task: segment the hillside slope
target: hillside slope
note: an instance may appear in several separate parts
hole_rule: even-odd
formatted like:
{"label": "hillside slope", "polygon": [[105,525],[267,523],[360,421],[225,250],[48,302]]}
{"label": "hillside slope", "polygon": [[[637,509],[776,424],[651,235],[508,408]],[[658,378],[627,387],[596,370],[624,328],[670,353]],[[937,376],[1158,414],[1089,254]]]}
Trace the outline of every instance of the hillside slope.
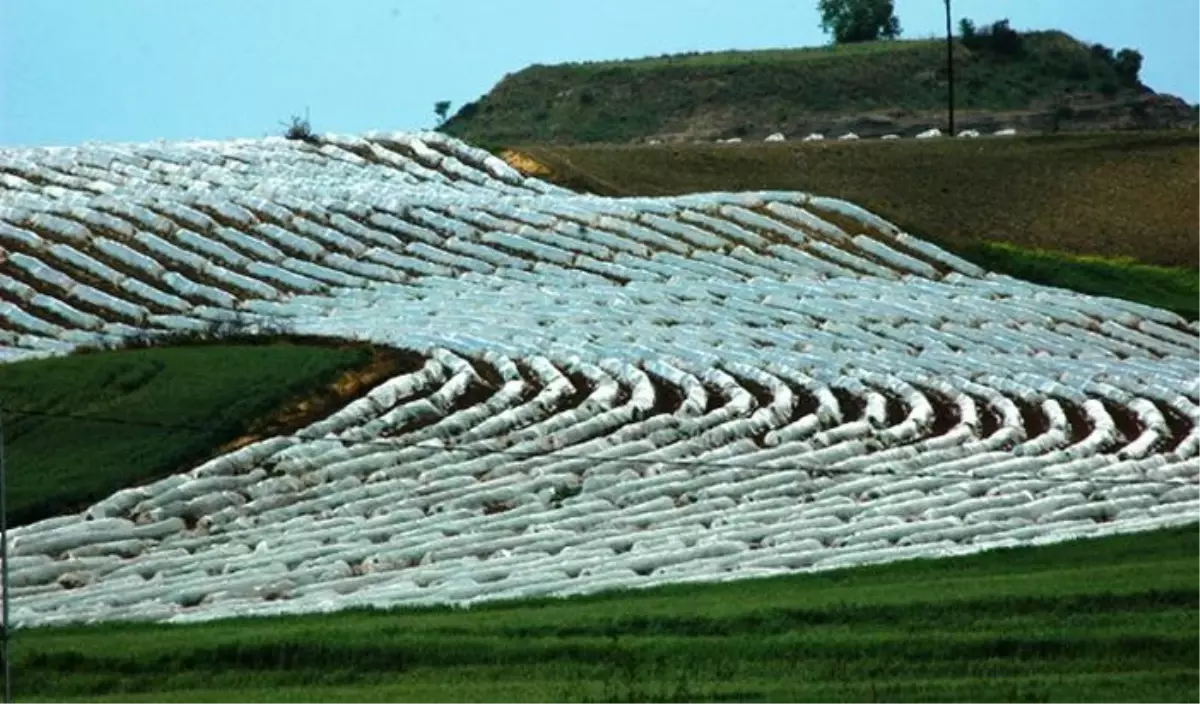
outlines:
{"label": "hillside slope", "polygon": [[793,144],[517,146],[507,156],[515,166],[572,189],[610,196],[659,196],[723,190],[785,189],[827,194],[858,203],[915,234],[961,249],[983,241],[1112,258],[1128,257],[1152,265],[1196,269],[1200,216],[1194,195],[1199,187],[1200,154],[1194,133],[1180,132],[1067,135],[980,140],[797,143]]}
{"label": "hillside slope", "polygon": [[[530,67],[505,77],[482,99],[465,105],[442,128],[446,133],[477,143],[576,143],[731,138],[761,139],[776,131],[791,136],[852,130],[863,137],[897,133],[911,136],[931,126],[944,126],[947,85],[944,43],[919,40],[802,49],[694,54],[624,61]],[[962,111],[959,127],[987,130],[1009,125],[1026,131],[1182,127],[1193,124],[1193,111],[1180,99],[1155,93],[1135,79],[1122,78],[1105,49],[1086,45],[1059,31],[1023,34],[1020,52],[1011,56],[983,48],[957,47],[955,55],[957,106]]]}

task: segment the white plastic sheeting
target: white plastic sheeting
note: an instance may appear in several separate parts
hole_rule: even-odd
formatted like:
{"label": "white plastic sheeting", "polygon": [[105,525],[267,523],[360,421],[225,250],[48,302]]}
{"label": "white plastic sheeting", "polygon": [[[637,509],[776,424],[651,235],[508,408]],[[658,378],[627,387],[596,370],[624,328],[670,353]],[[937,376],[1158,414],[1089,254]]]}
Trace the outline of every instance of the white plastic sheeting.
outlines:
{"label": "white plastic sheeting", "polygon": [[0,192],[0,241],[7,251],[0,306],[0,359],[30,358],[145,329],[199,329],[213,321],[283,319],[298,331],[408,347],[427,356],[424,368],[389,381],[292,437],[274,438],[214,459],[191,472],[109,496],[88,511],[16,529],[14,617],[22,625],[133,618],[191,620],[227,615],[324,610],[359,604],[466,602],[530,593],[553,594],[856,564],[1179,524],[1193,520],[1200,474],[1200,377],[1195,370],[1196,329],[1167,311],[1035,286],[985,272],[842,200],[780,192],[695,194],[671,199],[608,199],[572,194],[521,176],[497,160],[444,136],[381,134],[334,137],[318,152],[282,140],[81,149],[48,157],[34,151],[17,161],[77,159],[88,175]]}

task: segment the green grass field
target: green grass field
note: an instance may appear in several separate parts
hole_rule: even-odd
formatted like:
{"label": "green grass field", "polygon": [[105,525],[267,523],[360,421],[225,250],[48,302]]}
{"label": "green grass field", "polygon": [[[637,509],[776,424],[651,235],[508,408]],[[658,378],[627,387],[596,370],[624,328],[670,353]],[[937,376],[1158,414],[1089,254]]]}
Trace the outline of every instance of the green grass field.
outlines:
{"label": "green grass field", "polygon": [[184,626],[125,625],[17,632],[14,643],[15,694],[19,700],[66,701],[1197,701],[1200,680],[1198,531],[1195,527],[992,552],[971,556],[703,586],[678,586],[573,599],[499,603],[466,610],[446,608],[235,620]]}
{"label": "green grass field", "polygon": [[[254,425],[286,404],[325,388],[345,372],[366,367],[374,361],[372,349],[360,345],[312,346],[289,344],[229,344],[108,351],[0,365],[0,384],[9,480],[9,520],[16,525],[82,508],[118,489],[177,472],[215,454],[218,447],[256,429]],[[123,424],[92,420],[88,417],[128,420]],[[154,424],[167,423],[188,429],[165,429]]]}
{"label": "green grass field", "polygon": [[1075,256],[1060,252],[1024,249],[1003,243],[981,242],[953,247],[959,254],[986,268],[1036,283],[1055,286],[1089,294],[1136,301],[1171,310],[1190,320],[1200,319],[1200,274],[1194,269],[1179,267],[1159,267],[1142,264],[1127,258],[1106,259],[1101,257]]}

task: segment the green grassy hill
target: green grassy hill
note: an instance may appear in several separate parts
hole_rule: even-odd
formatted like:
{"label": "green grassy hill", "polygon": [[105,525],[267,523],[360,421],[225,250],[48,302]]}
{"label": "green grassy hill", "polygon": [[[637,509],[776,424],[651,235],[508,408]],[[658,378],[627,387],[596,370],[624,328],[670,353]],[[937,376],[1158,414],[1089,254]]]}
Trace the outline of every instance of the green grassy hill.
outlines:
{"label": "green grassy hill", "polygon": [[185,470],[231,446],[280,432],[288,432],[349,402],[364,386],[413,367],[413,356],[352,343],[296,344],[266,339],[250,341],[99,352],[0,365],[0,388],[8,468],[10,522],[18,525],[84,508],[114,491]]}
{"label": "green grassy hill", "polygon": [[[794,137],[813,132],[855,131],[864,137],[892,132],[910,135],[931,126],[943,126],[947,88],[945,46],[941,40],[876,42],[817,48],[693,54],[623,61],[532,66],[502,79],[485,97],[464,106],[441,128],[449,134],[482,144],[621,142],[649,139],[761,138],[778,131]],[[960,128],[990,129],[1007,125],[1029,130],[1063,129],[1184,126],[1192,123],[1192,111],[1181,99],[1156,95],[1135,78],[1121,73],[1107,48],[1087,45],[1063,33],[1052,31],[1023,34],[1015,53],[999,52],[987,46],[958,46],[955,55],[957,105],[962,112]]]}
{"label": "green grassy hill", "polygon": [[1198,657],[1197,526],[950,558],[710,585],[684,585],[571,599],[497,603],[468,609],[441,608],[230,620],[196,625],[124,625],[18,631],[14,647],[15,696],[20,701],[955,701],[1197,701]]}

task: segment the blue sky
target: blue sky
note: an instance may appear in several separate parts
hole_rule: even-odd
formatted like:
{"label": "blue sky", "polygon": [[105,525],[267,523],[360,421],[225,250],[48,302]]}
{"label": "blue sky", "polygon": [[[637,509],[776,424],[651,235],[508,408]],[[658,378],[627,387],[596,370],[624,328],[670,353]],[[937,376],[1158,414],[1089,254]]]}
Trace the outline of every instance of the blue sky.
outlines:
{"label": "blue sky", "polygon": [[[621,58],[687,51],[801,46],[825,43],[812,0],[346,0],[0,0],[0,145],[74,144],[89,141],[137,141],[159,139],[254,137],[280,132],[280,122],[308,108],[315,130],[348,133],[377,129],[402,130],[432,127],[434,101],[447,98],[456,107],[483,94],[503,76],[533,63]],[[1153,88],[1196,102],[1200,91],[1200,4],[1195,0],[953,0],[954,14],[984,22],[1008,16],[1015,28],[1061,28],[1087,41],[1138,48],[1145,56],[1143,80]],[[943,0],[896,0],[905,37],[929,36],[944,31]]]}

